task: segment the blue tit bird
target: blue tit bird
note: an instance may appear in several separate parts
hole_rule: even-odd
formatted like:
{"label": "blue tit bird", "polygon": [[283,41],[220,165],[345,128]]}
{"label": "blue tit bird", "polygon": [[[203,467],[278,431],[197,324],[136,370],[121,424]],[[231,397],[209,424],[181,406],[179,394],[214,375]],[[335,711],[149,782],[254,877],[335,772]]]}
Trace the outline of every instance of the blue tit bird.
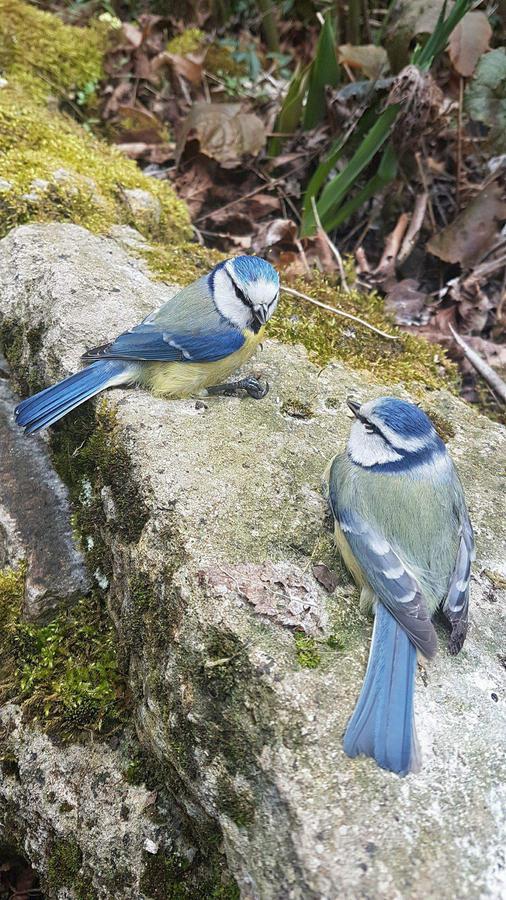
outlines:
{"label": "blue tit bird", "polygon": [[249,359],[262,339],[265,325],[275,311],[279,297],[279,278],[274,268],[262,258],[240,256],[220,263],[209,273],[183,289],[140,323],[111,342],[88,351],[83,357],[87,367],[20,403],[15,410],[16,421],[28,433],[36,432],[53,424],[79,405],[107,388],[140,384],[157,395],[182,398],[192,396],[205,389],[210,393],[232,393],[242,388],[251,396],[260,399],[268,391],[255,378],[246,378],[236,382],[222,384],[234,371]]}
{"label": "blue tit bird", "polygon": [[361,608],[374,608],[375,619],[368,665],[360,696],[345,733],[344,748],[348,756],[366,755],[374,758],[379,766],[401,775],[420,769],[413,706],[417,651],[428,660],[435,656],[437,640],[431,616],[441,607],[451,627],[449,653],[458,654],[465,640],[468,624],[470,566],[474,556],[474,539],[461,483],[446,448],[426,414],[415,405],[389,396],[361,404],[347,400],[355,418],[345,452],[336,456],[327,470],[328,499],[335,521],[335,540],[346,565],[361,590]]}

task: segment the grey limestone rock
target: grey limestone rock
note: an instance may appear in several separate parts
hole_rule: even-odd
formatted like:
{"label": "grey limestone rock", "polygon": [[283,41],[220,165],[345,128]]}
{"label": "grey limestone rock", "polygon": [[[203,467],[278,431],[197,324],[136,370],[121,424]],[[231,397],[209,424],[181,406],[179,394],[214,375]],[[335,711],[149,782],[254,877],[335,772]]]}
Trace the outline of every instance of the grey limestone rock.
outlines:
{"label": "grey limestone rock", "polygon": [[[448,444],[461,473],[477,537],[477,559],[472,580],[471,630],[463,652],[455,659],[447,654],[442,632],[438,657],[417,679],[416,711],[423,758],[423,772],[401,780],[365,759],[349,760],[342,751],[342,734],[359,692],[367,657],[372,624],[358,613],[358,597],[335,554],[320,488],[321,473],[348,433],[345,398],[350,392],[363,399],[389,393],[406,396],[401,386],[377,384],[335,362],[320,372],[300,349],[268,342],[247,369],[272,383],[267,399],[209,398],[206,402],[157,400],[142,390],[112,391],[95,405],[97,425],[124,462],[120,480],[109,453],[97,463],[97,484],[87,484],[87,501],[97,504],[97,528],[107,550],[110,573],[109,606],[127,657],[137,730],[142,743],[157,760],[186,815],[198,825],[211,822],[222,837],[229,866],[244,898],[263,900],[334,900],[338,898],[497,898],[504,888],[505,800],[504,571],[505,431],[445,392],[427,393],[423,404],[453,436]],[[0,243],[0,318],[18,337],[17,371],[44,385],[77,369],[81,352],[132,325],[171,295],[172,288],[154,282],[122,246],[72,225],[19,227]],[[315,563],[329,568],[331,594],[312,576]],[[79,464],[79,415],[73,422]],[[36,347],[29,347],[33,328],[42,335]],[[304,405],[304,417],[292,414]]]}
{"label": "grey limestone rock", "polygon": [[0,373],[0,565],[12,564],[21,559],[27,561],[27,575],[25,585],[24,617],[31,621],[46,621],[57,606],[68,603],[88,592],[90,585],[82,555],[75,545],[70,522],[70,511],[66,489],[52,468],[47,449],[42,439],[26,442],[15,423],[13,413],[16,401],[9,384],[6,365],[0,355],[0,368],[5,378]]}

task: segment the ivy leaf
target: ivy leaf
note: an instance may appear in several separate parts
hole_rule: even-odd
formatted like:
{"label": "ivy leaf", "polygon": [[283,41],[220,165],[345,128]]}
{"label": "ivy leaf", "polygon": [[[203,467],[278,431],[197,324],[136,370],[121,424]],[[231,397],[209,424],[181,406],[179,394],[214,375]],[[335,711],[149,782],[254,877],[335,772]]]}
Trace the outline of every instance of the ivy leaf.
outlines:
{"label": "ivy leaf", "polygon": [[473,79],[466,91],[465,98],[465,108],[470,118],[482,123],[491,128],[490,140],[499,153],[506,151],[506,48],[497,48],[483,55],[479,62]]}

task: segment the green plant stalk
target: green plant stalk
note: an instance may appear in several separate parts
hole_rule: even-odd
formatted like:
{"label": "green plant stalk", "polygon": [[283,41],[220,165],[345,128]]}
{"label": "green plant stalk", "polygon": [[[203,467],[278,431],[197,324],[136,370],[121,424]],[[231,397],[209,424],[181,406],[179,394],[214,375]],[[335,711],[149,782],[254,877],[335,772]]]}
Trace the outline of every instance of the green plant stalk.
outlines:
{"label": "green plant stalk", "polygon": [[451,33],[463,17],[473,7],[473,0],[457,0],[446,19],[444,18],[446,10],[446,0],[440,13],[438,21],[434,30],[424,46],[416,48],[411,59],[411,63],[418,66],[423,71],[428,71],[432,65],[435,57],[444,50],[446,46]]}
{"label": "green plant stalk", "polygon": [[[304,97],[306,93],[309,74],[310,70],[310,66],[306,66],[302,71],[298,66],[290,81],[287,94],[277,118],[275,126],[275,131],[285,134],[292,134],[298,127],[302,113]],[[267,152],[269,156],[273,157],[277,156],[281,149],[284,138],[280,136],[274,136],[268,141]]]}
{"label": "green plant stalk", "polygon": [[274,15],[275,6],[273,0],[257,0],[259,9],[261,14],[262,24],[262,29],[268,48],[270,52],[279,52],[279,39],[276,19]]}
{"label": "green plant stalk", "polygon": [[336,55],[336,43],[334,29],[329,15],[327,15],[320,33],[315,57],[311,65],[309,76],[309,85],[306,105],[304,113],[303,124],[304,131],[315,127],[323,118],[326,110],[325,95],[325,86],[336,86],[339,82],[339,68]]}
{"label": "green plant stalk", "polygon": [[308,222],[312,221],[313,216],[312,203],[312,198],[316,196],[330,172],[333,169],[341,155],[352,133],[360,140],[368,127],[371,116],[372,108],[367,108],[362,114],[356,125],[350,130],[345,133],[333,146],[328,157],[318,166],[309,182],[304,196],[303,211],[303,220],[306,216]]}
{"label": "green plant stalk", "polygon": [[[391,127],[397,115],[399,104],[393,104],[385,109],[344,170],[333,178],[325,187],[317,204],[318,213],[324,227],[330,212],[338,206],[346,193],[388,138]],[[302,222],[301,233],[303,237],[314,233],[316,225],[312,212],[307,208]]]}
{"label": "green plant stalk", "polygon": [[347,40],[349,44],[356,45],[360,44],[361,5],[361,0],[348,0],[348,13],[346,27]]}
{"label": "green plant stalk", "polygon": [[[342,223],[342,211],[337,215],[338,210],[345,196],[365,168],[387,139],[401,104],[387,106],[343,171],[336,176],[325,186],[317,203],[318,214],[325,228],[334,227],[337,219]],[[417,47],[411,61],[425,72],[430,68],[437,54],[445,48],[450,34],[472,5],[472,0],[457,0],[447,19],[444,18],[446,7],[446,3],[441,12],[436,28],[424,47]],[[324,168],[323,179],[318,170],[312,178],[312,195],[307,192],[301,228],[301,236],[308,236],[314,233],[316,226],[312,212],[310,196],[315,194],[314,184],[323,181],[329,170],[328,159],[321,164]],[[374,184],[378,184],[374,177],[356,197],[362,196],[362,202],[371,197]],[[358,205],[350,200],[351,206],[346,204],[346,209],[359,209]],[[385,185],[391,179],[387,178]]]}
{"label": "green plant stalk", "polygon": [[398,161],[392,144],[389,142],[385,148],[381,162],[377,172],[358,193],[342,206],[334,216],[322,222],[323,227],[328,232],[340,226],[346,219],[352,215],[366,202],[378,192],[386,187],[396,176],[398,168]]}

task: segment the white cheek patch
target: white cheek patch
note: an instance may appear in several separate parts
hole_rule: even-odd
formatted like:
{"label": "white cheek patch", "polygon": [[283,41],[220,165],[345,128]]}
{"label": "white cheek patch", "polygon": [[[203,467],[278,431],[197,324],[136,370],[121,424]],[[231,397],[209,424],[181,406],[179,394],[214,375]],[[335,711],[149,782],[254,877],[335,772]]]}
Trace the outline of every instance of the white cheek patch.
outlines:
{"label": "white cheek patch", "polygon": [[355,421],[352,426],[349,440],[347,445],[350,456],[353,462],[365,467],[370,467],[379,464],[383,464],[397,461],[402,459],[402,455],[396,453],[392,447],[389,447],[379,434],[367,432],[363,424],[359,421]]}
{"label": "white cheek patch", "polygon": [[251,313],[237,296],[229,275],[227,273],[223,267],[214,275],[214,292],[213,299],[216,307],[219,313],[237,327],[242,330],[249,324]]}

